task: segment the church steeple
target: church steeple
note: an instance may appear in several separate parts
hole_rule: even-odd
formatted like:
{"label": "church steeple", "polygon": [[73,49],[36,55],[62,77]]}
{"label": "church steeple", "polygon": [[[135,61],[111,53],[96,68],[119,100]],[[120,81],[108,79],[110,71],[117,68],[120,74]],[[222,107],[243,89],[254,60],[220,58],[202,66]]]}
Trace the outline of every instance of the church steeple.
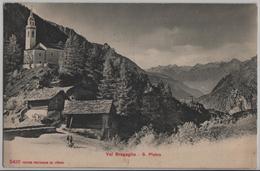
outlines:
{"label": "church steeple", "polygon": [[30,10],[30,16],[28,18],[27,22],[27,26],[35,27],[35,20],[33,16],[32,10]]}
{"label": "church steeple", "polygon": [[25,34],[26,40],[25,45],[25,49],[30,49],[34,47],[36,43],[36,31],[35,20],[33,16],[32,10],[30,10],[30,16],[28,17],[26,29],[26,36]]}

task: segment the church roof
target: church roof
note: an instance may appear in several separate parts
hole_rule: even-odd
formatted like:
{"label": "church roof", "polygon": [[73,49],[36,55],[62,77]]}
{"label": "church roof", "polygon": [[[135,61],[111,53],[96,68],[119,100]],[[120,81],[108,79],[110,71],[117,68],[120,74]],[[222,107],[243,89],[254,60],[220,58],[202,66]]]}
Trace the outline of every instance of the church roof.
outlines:
{"label": "church roof", "polygon": [[70,101],[66,100],[65,103],[63,114],[78,114],[82,115],[87,114],[109,114],[112,106],[112,100],[95,100],[77,101]]}
{"label": "church roof", "polygon": [[37,45],[32,48],[33,49],[43,50],[47,50],[47,48],[44,44],[40,43],[37,44]]}
{"label": "church roof", "polygon": [[63,50],[64,48],[64,44],[62,43],[58,44],[52,43],[44,43],[44,44],[40,42],[41,43],[36,44],[33,48],[29,49],[26,50],[35,50],[33,49],[42,50],[46,50],[50,48],[54,49]]}
{"label": "church roof", "polygon": [[63,50],[64,48],[64,44],[63,43],[61,44],[49,43],[44,45],[48,48],[59,49]]}

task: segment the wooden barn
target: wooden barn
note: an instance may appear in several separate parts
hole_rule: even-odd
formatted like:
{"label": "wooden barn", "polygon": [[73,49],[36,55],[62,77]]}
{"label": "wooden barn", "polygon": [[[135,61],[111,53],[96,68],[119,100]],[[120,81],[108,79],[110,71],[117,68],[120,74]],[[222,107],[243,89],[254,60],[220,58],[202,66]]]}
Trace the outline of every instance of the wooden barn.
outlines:
{"label": "wooden barn", "polygon": [[60,90],[58,91],[52,95],[46,95],[40,96],[43,98],[36,98],[28,99],[26,100],[27,106],[28,111],[25,114],[30,118],[34,120],[41,121],[42,121],[42,119],[47,117],[51,118],[55,120],[58,120],[62,118],[62,110],[64,109],[64,105],[65,101],[67,98],[66,93],[63,91],[65,90]]}
{"label": "wooden barn", "polygon": [[111,137],[115,134],[116,122],[115,115],[116,117],[116,111],[112,100],[88,100],[84,101],[66,101],[65,104],[63,113],[66,118],[66,127],[69,128],[76,128],[95,129],[101,131],[101,138],[103,139],[107,139]]}
{"label": "wooden barn", "polygon": [[47,117],[48,113],[48,109],[49,99],[30,99],[26,101],[27,105],[27,110],[25,114],[25,115],[31,119],[36,121],[40,121],[45,117]]}

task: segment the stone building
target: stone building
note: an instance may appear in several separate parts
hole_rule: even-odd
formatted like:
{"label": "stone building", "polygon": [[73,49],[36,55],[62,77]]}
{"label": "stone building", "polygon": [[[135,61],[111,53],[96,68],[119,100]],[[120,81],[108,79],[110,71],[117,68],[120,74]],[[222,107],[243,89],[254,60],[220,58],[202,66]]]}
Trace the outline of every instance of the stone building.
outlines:
{"label": "stone building", "polygon": [[59,43],[57,44],[44,43],[40,42],[36,44],[36,36],[37,31],[34,17],[32,11],[31,11],[29,17],[27,21],[26,31],[25,40],[24,61],[23,63],[24,63],[23,67],[28,69],[33,68],[39,66],[45,66],[48,64],[53,64],[58,65],[59,63],[59,58],[63,57],[63,45]]}

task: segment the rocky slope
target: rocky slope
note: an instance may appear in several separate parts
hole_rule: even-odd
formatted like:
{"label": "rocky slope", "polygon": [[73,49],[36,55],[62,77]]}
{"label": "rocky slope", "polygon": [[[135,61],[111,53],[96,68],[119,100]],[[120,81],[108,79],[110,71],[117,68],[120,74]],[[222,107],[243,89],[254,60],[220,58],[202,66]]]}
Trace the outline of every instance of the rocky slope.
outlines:
{"label": "rocky slope", "polygon": [[232,61],[226,62],[202,64],[198,64],[194,66],[180,66],[174,65],[162,66],[154,67],[147,70],[150,72],[154,72],[161,73],[182,82],[189,87],[196,89],[200,91],[204,94],[210,93],[212,90],[220,80],[221,79],[225,76],[229,74],[229,73],[239,69],[241,65],[242,62],[236,59],[233,59]]}
{"label": "rocky slope", "polygon": [[[197,110],[181,103],[173,97],[170,88],[166,84],[160,83],[155,85],[151,84],[147,74],[142,69],[129,59],[119,54],[106,43],[103,45],[90,42],[73,30],[42,19],[38,16],[34,15],[36,20],[37,32],[37,42],[59,43],[64,44],[65,55],[60,62],[59,68],[53,72],[43,71],[23,70],[19,70],[15,78],[19,86],[8,82],[13,82],[13,78],[6,73],[11,71],[5,71],[6,78],[5,80],[8,85],[4,92],[6,101],[13,96],[19,97],[21,92],[24,100],[31,93],[31,89],[26,89],[26,85],[31,85],[34,79],[41,81],[41,86],[31,86],[34,90],[39,91],[43,88],[49,87],[49,83],[54,81],[58,82],[58,86],[73,86],[67,92],[70,96],[74,96],[76,100],[97,99],[113,99],[119,118],[119,134],[127,136],[146,124],[153,124],[156,130],[161,131],[172,131],[177,125],[187,121],[193,121],[198,124],[203,121],[210,118],[209,112],[203,108],[203,110]],[[4,38],[8,38],[10,34],[15,34],[18,40],[18,44],[24,49],[24,31],[26,20],[29,15],[29,10],[25,7],[19,4],[10,4],[4,5],[4,18],[5,22],[4,29]],[[40,76],[39,72],[44,73],[51,74],[46,81],[46,75]],[[17,63],[16,65],[18,70],[22,63]],[[23,76],[28,74],[31,75],[29,79]]]}
{"label": "rocky slope", "polygon": [[199,100],[206,108],[212,108],[216,109],[220,111],[228,112],[231,114],[241,111],[244,111],[250,109],[256,109],[257,85],[257,57],[254,57],[242,63],[240,68],[238,71],[234,71],[229,74],[219,81],[215,88],[207,95],[200,97]]}

